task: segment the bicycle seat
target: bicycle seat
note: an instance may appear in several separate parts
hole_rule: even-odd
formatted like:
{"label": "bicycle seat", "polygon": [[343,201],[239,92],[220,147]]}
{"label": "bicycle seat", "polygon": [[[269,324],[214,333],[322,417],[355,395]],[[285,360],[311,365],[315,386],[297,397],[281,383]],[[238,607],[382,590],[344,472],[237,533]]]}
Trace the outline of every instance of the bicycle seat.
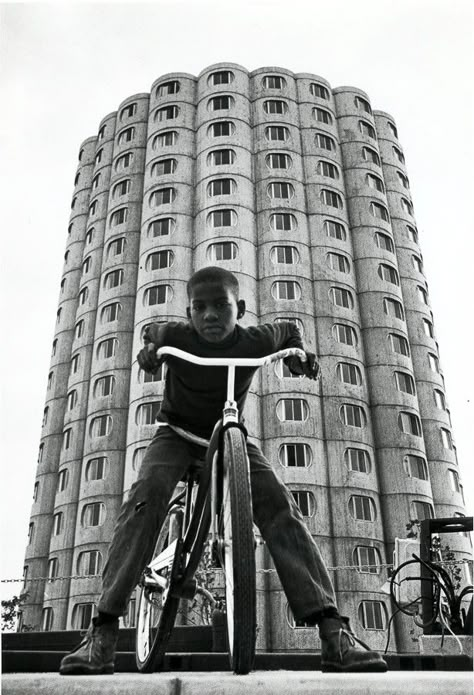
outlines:
{"label": "bicycle seat", "polygon": [[209,440],[203,438],[178,426],[169,424],[167,424],[170,428],[174,430],[178,435],[187,440],[195,444],[197,444],[206,448],[209,446]]}

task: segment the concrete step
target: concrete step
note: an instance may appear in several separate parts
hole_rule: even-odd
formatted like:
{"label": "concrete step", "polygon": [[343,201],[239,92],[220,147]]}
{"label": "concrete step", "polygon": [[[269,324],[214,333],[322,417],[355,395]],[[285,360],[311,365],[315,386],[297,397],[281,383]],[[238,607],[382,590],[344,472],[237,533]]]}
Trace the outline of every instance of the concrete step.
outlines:
{"label": "concrete step", "polygon": [[323,674],[317,671],[256,671],[246,676],[236,676],[228,672],[200,673],[169,673],[145,675],[141,674],[123,673],[110,676],[60,676],[56,674],[5,674],[2,680],[2,694],[7,695],[128,695],[135,693],[142,695],[248,695],[316,695],[470,695],[472,691],[472,674],[455,672],[390,672],[383,674]]}
{"label": "concrete step", "polygon": [[[472,658],[467,655],[444,655],[388,654],[384,656],[391,671],[459,671],[472,671]],[[2,673],[54,673],[58,671],[61,659],[68,652],[56,650],[32,650],[5,650],[2,654]],[[165,672],[198,672],[229,671],[229,655],[225,652],[189,652],[181,651],[167,654],[165,658]],[[311,671],[320,669],[320,653],[289,652],[256,653],[255,668],[262,671],[284,670],[293,671]],[[116,673],[137,672],[134,651],[118,651],[116,655],[115,668]]]}

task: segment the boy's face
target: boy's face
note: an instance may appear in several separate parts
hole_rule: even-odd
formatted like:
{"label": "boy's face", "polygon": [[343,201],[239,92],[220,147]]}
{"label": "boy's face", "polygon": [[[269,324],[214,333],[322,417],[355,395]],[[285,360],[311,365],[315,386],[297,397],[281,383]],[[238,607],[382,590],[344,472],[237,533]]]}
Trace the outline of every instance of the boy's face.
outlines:
{"label": "boy's face", "polygon": [[220,282],[203,282],[195,285],[191,288],[190,305],[187,309],[187,315],[199,336],[210,343],[218,343],[223,341],[233,333],[237,321],[245,312],[245,304],[242,299],[237,301],[230,288]]}

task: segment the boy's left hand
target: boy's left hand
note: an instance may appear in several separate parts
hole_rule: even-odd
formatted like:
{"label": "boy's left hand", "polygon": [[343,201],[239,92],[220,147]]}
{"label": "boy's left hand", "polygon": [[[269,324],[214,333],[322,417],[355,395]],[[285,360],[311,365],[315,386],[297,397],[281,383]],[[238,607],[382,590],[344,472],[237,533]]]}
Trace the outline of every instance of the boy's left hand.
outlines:
{"label": "boy's left hand", "polygon": [[315,354],[311,352],[305,351],[307,360],[304,362],[297,356],[293,356],[286,359],[285,362],[292,373],[298,375],[303,375],[313,380],[317,380],[320,374],[320,367]]}

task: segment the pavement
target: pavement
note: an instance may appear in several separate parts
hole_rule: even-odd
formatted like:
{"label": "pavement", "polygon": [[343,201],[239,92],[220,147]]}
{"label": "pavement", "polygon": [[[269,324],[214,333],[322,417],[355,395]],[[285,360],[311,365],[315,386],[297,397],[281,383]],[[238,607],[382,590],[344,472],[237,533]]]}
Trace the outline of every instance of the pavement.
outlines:
{"label": "pavement", "polygon": [[472,672],[430,671],[395,671],[379,674],[356,673],[348,674],[324,674],[319,671],[282,671],[255,671],[245,676],[237,676],[229,672],[173,672],[148,674],[120,673],[109,676],[61,676],[56,673],[9,673],[2,676],[2,695],[130,695],[135,692],[141,695],[443,695],[473,695]]}

